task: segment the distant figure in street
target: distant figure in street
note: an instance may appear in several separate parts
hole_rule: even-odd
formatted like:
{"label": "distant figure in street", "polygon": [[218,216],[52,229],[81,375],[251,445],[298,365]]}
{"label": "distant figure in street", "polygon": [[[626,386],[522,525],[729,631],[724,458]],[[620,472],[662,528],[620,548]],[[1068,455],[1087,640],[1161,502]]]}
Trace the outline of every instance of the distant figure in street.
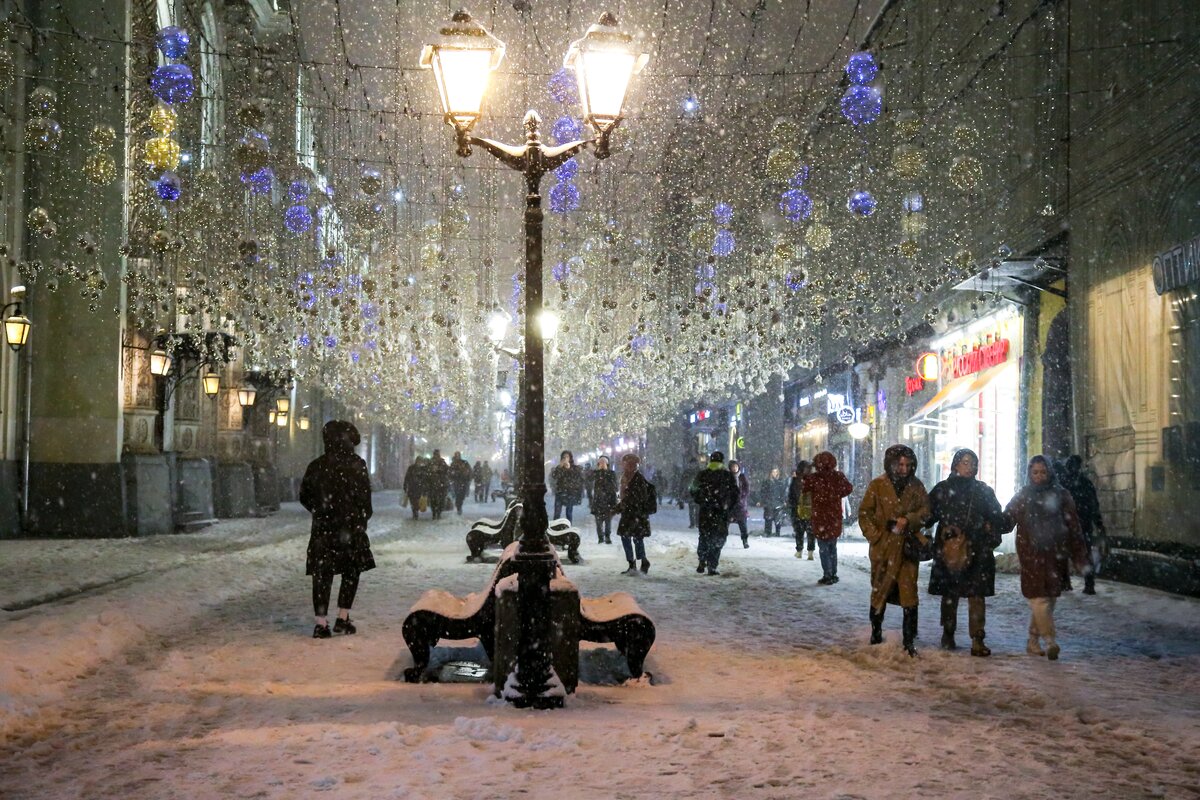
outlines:
{"label": "distant figure in street", "polygon": [[[1016,547],[1021,570],[1021,590],[1031,609],[1027,653],[1056,660],[1060,652],[1053,615],[1056,601],[1063,591],[1071,591],[1070,574],[1071,563],[1084,572],[1090,571],[1089,556],[1074,503],[1070,493],[1059,485],[1047,459],[1038,454],[1030,460],[1027,474],[1029,482],[1009,503],[1005,511],[1008,523],[1016,527]],[[1043,639],[1047,645],[1044,651],[1041,646]]]}
{"label": "distant figure in street", "polygon": [[929,500],[924,485],[915,475],[917,460],[911,448],[904,445],[893,445],[884,452],[884,474],[871,481],[862,500],[859,510],[859,526],[868,542],[872,585],[870,619],[872,629],[870,644],[881,644],[884,612],[888,603],[901,605],[903,612],[903,647],[910,656],[915,656],[919,601],[917,583],[919,562],[906,552],[905,543],[908,538],[917,550],[929,547],[932,541],[920,531],[929,513]]}
{"label": "distant figure in street", "polygon": [[449,467],[449,478],[453,494],[456,511],[458,515],[462,515],[462,507],[470,487],[472,472],[470,463],[462,458],[461,452],[457,451],[453,455]]}
{"label": "distant figure in street", "polygon": [[651,533],[649,518],[657,509],[657,496],[654,486],[638,471],[639,457],[632,453],[626,453],[621,460],[622,466],[620,500],[615,510],[621,517],[618,526],[618,535],[621,539],[628,566],[624,574],[635,575],[639,566],[635,564],[635,558],[640,560],[640,571],[644,574],[649,572],[650,564],[645,554],[644,541]]}
{"label": "distant figure in street", "polygon": [[[313,638],[328,638],[335,632],[354,634],[356,629],[349,616],[361,573],[375,567],[366,525],[373,512],[369,477],[366,462],[353,451],[360,441],[359,432],[350,422],[334,420],[326,423],[322,431],[325,453],[308,465],[300,487],[299,499],[304,508],[312,513],[312,526],[307,551],[306,574],[312,576],[312,596],[315,619]],[[334,574],[342,575],[338,596],[338,614],[332,633],[327,621],[328,607]]]}
{"label": "distant figure in street", "polygon": [[474,487],[474,498],[476,502],[485,502],[487,499],[487,492],[484,483],[483,461],[477,460],[473,466],[471,475]]}
{"label": "distant figure in street", "polygon": [[750,485],[747,477],[741,470],[739,461],[729,460],[729,471],[734,476],[738,490],[738,497],[737,502],[730,514],[730,522],[737,524],[744,549],[749,547],[748,540],[748,505],[750,490]]}
{"label": "distant figure in street", "polygon": [[780,518],[785,513],[784,506],[787,501],[787,484],[781,474],[781,470],[777,467],[773,467],[767,479],[762,482],[759,492],[760,505],[763,509],[764,523],[763,536],[779,535],[781,524]]}
{"label": "distant figure in street", "polygon": [[405,501],[411,508],[413,520],[419,518],[421,498],[425,496],[427,504],[429,476],[428,467],[424,457],[418,456],[406,471],[403,483],[403,488],[405,496]]}
{"label": "distant figure in street", "polygon": [[715,450],[709,457],[706,467],[697,474],[690,485],[690,494],[697,508],[697,517],[699,528],[699,538],[697,552],[699,564],[695,572],[712,576],[719,575],[718,566],[721,552],[727,537],[730,516],[738,502],[739,490],[733,474],[724,468],[724,454]]}
{"label": "distant figure in street", "polygon": [[812,533],[812,505],[811,494],[803,488],[804,478],[813,472],[811,462],[802,460],[797,463],[795,471],[789,483],[787,498],[791,515],[796,549],[795,558],[802,558],[807,540],[808,560],[813,560],[813,553],[815,549],[815,538]]}
{"label": "distant figure in street", "polygon": [[[699,504],[692,498],[691,491],[691,487],[694,483],[695,473],[690,471],[685,471],[681,480],[682,495],[687,499],[689,518],[689,529],[697,527],[698,519]],[[708,458],[702,455],[698,457],[698,465],[700,470],[706,469],[708,462]]]}
{"label": "distant figure in street", "polygon": [[557,519],[565,513],[566,519],[573,523],[573,508],[582,501],[584,493],[584,482],[582,470],[575,465],[572,452],[565,449],[560,455],[560,461],[552,470],[550,476],[551,488],[554,494],[554,510],[553,519]]}
{"label": "distant figure in street", "polygon": [[1102,518],[1097,492],[1094,484],[1082,471],[1082,458],[1074,453],[1066,459],[1062,475],[1061,484],[1071,495],[1075,503],[1082,533],[1089,552],[1092,569],[1085,572],[1083,594],[1095,595],[1095,576],[1102,567],[1103,555],[1107,549],[1107,531]]}
{"label": "distant figure in street", "polygon": [[428,464],[428,479],[427,486],[429,503],[434,521],[440,519],[447,502],[450,485],[449,467],[441,455],[439,450],[435,448]]}
{"label": "distant figure in street", "polygon": [[811,561],[813,542],[815,538],[819,551],[823,576],[817,582],[821,585],[831,585],[838,582],[837,569],[837,542],[843,531],[843,499],[851,494],[853,487],[845,475],[837,469],[837,461],[831,452],[821,452],[814,457],[813,471],[804,476],[802,483],[803,492],[808,495],[810,508],[808,550]]}
{"label": "distant figure in street", "polygon": [[592,484],[590,491],[591,498],[590,509],[595,518],[598,540],[600,544],[611,544],[611,521],[618,505],[618,492],[617,477],[610,467],[608,456],[600,456],[594,469],[591,473]]}
{"label": "distant figure in street", "polygon": [[937,525],[933,548],[933,558],[928,589],[930,594],[941,596],[942,649],[956,649],[955,636],[959,598],[968,598],[968,619],[972,656],[987,657],[991,652],[985,643],[986,598],[994,595],[995,567],[994,549],[1000,545],[1002,535],[1011,529],[992,489],[977,478],[979,463],[977,455],[969,449],[960,449],[952,458],[949,476],[930,491],[930,516],[926,522],[927,526]]}

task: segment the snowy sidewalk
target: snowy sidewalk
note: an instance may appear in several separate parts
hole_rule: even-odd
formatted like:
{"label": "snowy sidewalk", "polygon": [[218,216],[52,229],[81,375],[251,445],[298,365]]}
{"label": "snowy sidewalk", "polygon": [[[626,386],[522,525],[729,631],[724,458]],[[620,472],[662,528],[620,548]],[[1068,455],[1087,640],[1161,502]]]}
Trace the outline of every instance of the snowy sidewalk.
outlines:
{"label": "snowy sidewalk", "polygon": [[[464,563],[466,525],[477,516],[498,516],[500,506],[474,507],[464,518],[412,522],[391,493],[378,494],[371,534],[379,568],[364,575],[355,612],[360,634],[321,642],[310,639],[309,580],[302,575],[308,518],[292,504],[270,519],[230,521],[200,533],[145,540],[0,541],[0,607],[0,654],[0,798],[295,798],[321,792],[336,798],[933,797],[1198,797],[1200,765],[1200,602],[1101,580],[1096,598],[1069,594],[1059,605],[1063,661],[1052,663],[1023,654],[1027,610],[1014,576],[999,575],[987,622],[991,659],[938,651],[937,604],[923,594],[918,659],[907,659],[898,646],[899,612],[889,612],[885,645],[867,646],[865,542],[852,538],[841,546],[840,584],[818,587],[819,563],[794,559],[792,539],[751,537],[749,550],[731,535],[717,577],[695,575],[695,532],[686,530],[686,513],[664,507],[652,520],[649,576],[625,576],[620,545],[596,545],[590,516],[579,515],[585,563],[565,567],[586,597],[629,590],[655,622],[659,636],[646,664],[656,683],[647,689],[618,686],[620,660],[608,646],[584,651],[580,689],[560,712],[522,712],[493,701],[483,684],[406,685],[396,679],[411,662],[399,632],[406,610],[426,588],[442,588],[460,595],[480,588],[492,567]],[[472,645],[444,642],[443,658]]]}

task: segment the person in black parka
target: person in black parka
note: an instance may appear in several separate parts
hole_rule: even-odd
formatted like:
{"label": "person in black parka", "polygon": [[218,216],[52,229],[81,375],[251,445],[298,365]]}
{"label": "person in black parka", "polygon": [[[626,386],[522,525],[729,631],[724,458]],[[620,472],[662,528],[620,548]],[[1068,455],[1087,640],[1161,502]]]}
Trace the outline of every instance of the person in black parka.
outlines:
{"label": "person in black parka", "polygon": [[605,456],[599,456],[596,467],[592,472],[591,500],[590,511],[595,516],[598,544],[611,544],[612,517],[618,502],[617,476],[609,466],[609,459]]}
{"label": "person in black parka", "polygon": [[312,638],[328,638],[332,635],[327,620],[328,607],[334,574],[342,574],[337,603],[339,608],[334,631],[352,634],[357,631],[349,617],[361,573],[375,567],[366,525],[373,513],[369,475],[365,461],[353,451],[361,439],[357,429],[349,422],[336,420],[326,423],[322,431],[325,454],[309,463],[302,481],[299,496],[301,504],[314,515],[307,552],[306,574],[312,576],[314,614],[317,619]]}
{"label": "person in black parka", "polygon": [[447,506],[448,496],[450,489],[450,473],[449,466],[441,455],[440,450],[435,449],[427,464],[428,488],[428,498],[433,520],[440,519],[443,511]]}
{"label": "person in black parka", "polygon": [[635,453],[626,453],[622,458],[620,500],[615,509],[621,516],[618,526],[618,530],[629,567],[623,574],[635,575],[638,569],[634,558],[640,559],[640,571],[644,574],[649,572],[650,564],[645,553],[644,539],[651,535],[649,516],[657,511],[657,494],[655,488],[638,470],[640,459]]}
{"label": "person in black parka", "polygon": [[[994,595],[996,563],[993,550],[1000,545],[1002,534],[1011,530],[993,490],[976,477],[979,467],[978,457],[970,449],[960,449],[953,455],[949,477],[937,484],[929,494],[931,514],[925,524],[930,527],[937,525],[928,592],[941,597],[942,648],[956,649],[955,636],[959,598],[968,598],[969,632],[972,642],[971,655],[988,656],[991,651],[985,644],[985,598]],[[947,540],[960,535],[967,537],[970,558],[958,572],[947,565],[942,551]]]}
{"label": "person in black parka", "polygon": [[461,516],[463,512],[462,508],[470,487],[472,472],[470,463],[462,458],[461,452],[457,451],[453,454],[449,467],[449,479],[452,489],[454,502],[457,514]]}
{"label": "person in black parka", "polygon": [[715,450],[710,456],[706,467],[695,476],[689,489],[690,494],[698,509],[699,540],[697,548],[698,566],[696,572],[702,574],[719,575],[718,566],[721,553],[726,540],[731,513],[737,505],[740,497],[739,487],[733,473],[724,468],[724,454]]}

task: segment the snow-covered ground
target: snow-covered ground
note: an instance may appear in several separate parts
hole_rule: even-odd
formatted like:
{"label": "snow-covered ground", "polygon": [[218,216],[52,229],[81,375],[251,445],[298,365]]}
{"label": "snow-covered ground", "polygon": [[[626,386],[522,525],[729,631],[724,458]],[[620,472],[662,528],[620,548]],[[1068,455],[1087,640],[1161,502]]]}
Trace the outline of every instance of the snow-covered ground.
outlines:
{"label": "snow-covered ground", "polygon": [[[405,684],[397,679],[411,661],[399,632],[406,611],[424,589],[438,587],[461,595],[481,588],[493,567],[464,563],[466,520],[499,514],[498,504],[436,523],[407,520],[393,493],[378,494],[371,534],[379,568],[364,575],[356,608],[357,636],[311,640],[310,585],[303,572],[308,516],[292,504],[269,519],[229,521],[197,534],[134,540],[0,541],[0,798],[25,798],[615,798],[1200,797],[1200,601],[1100,580],[1097,596],[1068,595],[1057,612],[1063,659],[1053,663],[1024,654],[1027,611],[1014,575],[998,576],[998,596],[989,603],[990,660],[939,651],[936,601],[923,596],[919,659],[909,659],[899,650],[899,611],[890,609],[884,646],[867,646],[868,574],[862,539],[843,541],[839,585],[818,587],[819,563],[793,558],[791,540],[753,537],[747,550],[731,535],[719,578],[695,575],[694,542],[683,512],[665,508],[654,519],[649,576],[626,577],[619,545],[599,546],[581,515],[585,563],[564,568],[586,596],[629,590],[657,624],[658,638],[647,662],[654,686],[620,686],[620,661],[609,646],[588,647],[581,658],[584,681],[562,711],[520,711],[492,699],[483,684]],[[469,642],[440,647],[441,659],[469,652]],[[958,639],[966,642],[964,606]]]}

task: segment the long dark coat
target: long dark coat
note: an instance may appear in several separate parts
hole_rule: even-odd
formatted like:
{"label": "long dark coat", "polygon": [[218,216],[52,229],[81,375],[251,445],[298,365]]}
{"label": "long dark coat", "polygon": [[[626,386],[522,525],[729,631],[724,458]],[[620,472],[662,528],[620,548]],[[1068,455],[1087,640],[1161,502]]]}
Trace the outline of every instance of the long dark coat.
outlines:
{"label": "long dark coat", "polygon": [[705,528],[727,523],[733,509],[738,502],[739,490],[733,474],[726,469],[712,469],[706,468],[699,471],[689,487],[689,492],[693,500],[699,507],[698,512],[700,525]]}
{"label": "long dark coat", "polygon": [[[1011,530],[992,488],[974,478],[953,475],[935,486],[929,494],[930,516],[926,524],[937,524],[934,543],[934,553],[928,590],[930,594],[963,597],[986,597],[994,595],[995,567],[994,548],[999,546],[1002,534]],[[950,572],[942,559],[941,547],[947,528],[954,526],[964,531],[970,542],[972,557],[966,568],[959,572]]]}
{"label": "long dark coat", "polygon": [[552,469],[550,477],[551,485],[557,501],[562,504],[572,506],[577,505],[581,502],[584,492],[584,479],[582,471],[578,466],[565,467],[557,465]]}
{"label": "long dark coat", "polygon": [[449,465],[440,455],[435,458],[431,458],[426,467],[427,471],[427,490],[431,503],[436,495],[444,497],[448,494],[450,486],[450,478]]}
{"label": "long dark coat", "polygon": [[738,493],[736,504],[730,513],[729,518],[731,522],[744,522],[748,519],[749,511],[748,506],[750,490],[750,483],[744,472],[739,472],[735,477]]}
{"label": "long dark coat", "polygon": [[620,515],[617,532],[620,537],[645,538],[650,536],[649,509],[654,500],[654,490],[646,478],[639,473],[634,473],[623,492],[616,510]]}
{"label": "long dark coat", "polygon": [[302,480],[299,496],[300,503],[313,514],[306,564],[306,575],[372,570],[375,565],[367,532],[367,522],[373,514],[370,483],[366,464],[349,446],[327,440],[325,454],[310,463]]}
{"label": "long dark coat", "polygon": [[472,476],[471,465],[464,459],[459,458],[452,460],[449,466],[449,480],[456,490],[465,492],[471,481]]}
{"label": "long dark coat", "polygon": [[1021,593],[1027,598],[1056,597],[1072,588],[1070,580],[1071,561],[1080,566],[1088,563],[1088,549],[1084,540],[1074,502],[1069,492],[1055,483],[1039,485],[1031,483],[1022,489],[1009,503],[1005,511],[1008,520],[1017,527],[1016,546],[1021,569]]}
{"label": "long dark coat", "polygon": [[617,476],[611,469],[593,470],[592,476],[591,513],[598,517],[608,517],[613,514],[618,502]]}

